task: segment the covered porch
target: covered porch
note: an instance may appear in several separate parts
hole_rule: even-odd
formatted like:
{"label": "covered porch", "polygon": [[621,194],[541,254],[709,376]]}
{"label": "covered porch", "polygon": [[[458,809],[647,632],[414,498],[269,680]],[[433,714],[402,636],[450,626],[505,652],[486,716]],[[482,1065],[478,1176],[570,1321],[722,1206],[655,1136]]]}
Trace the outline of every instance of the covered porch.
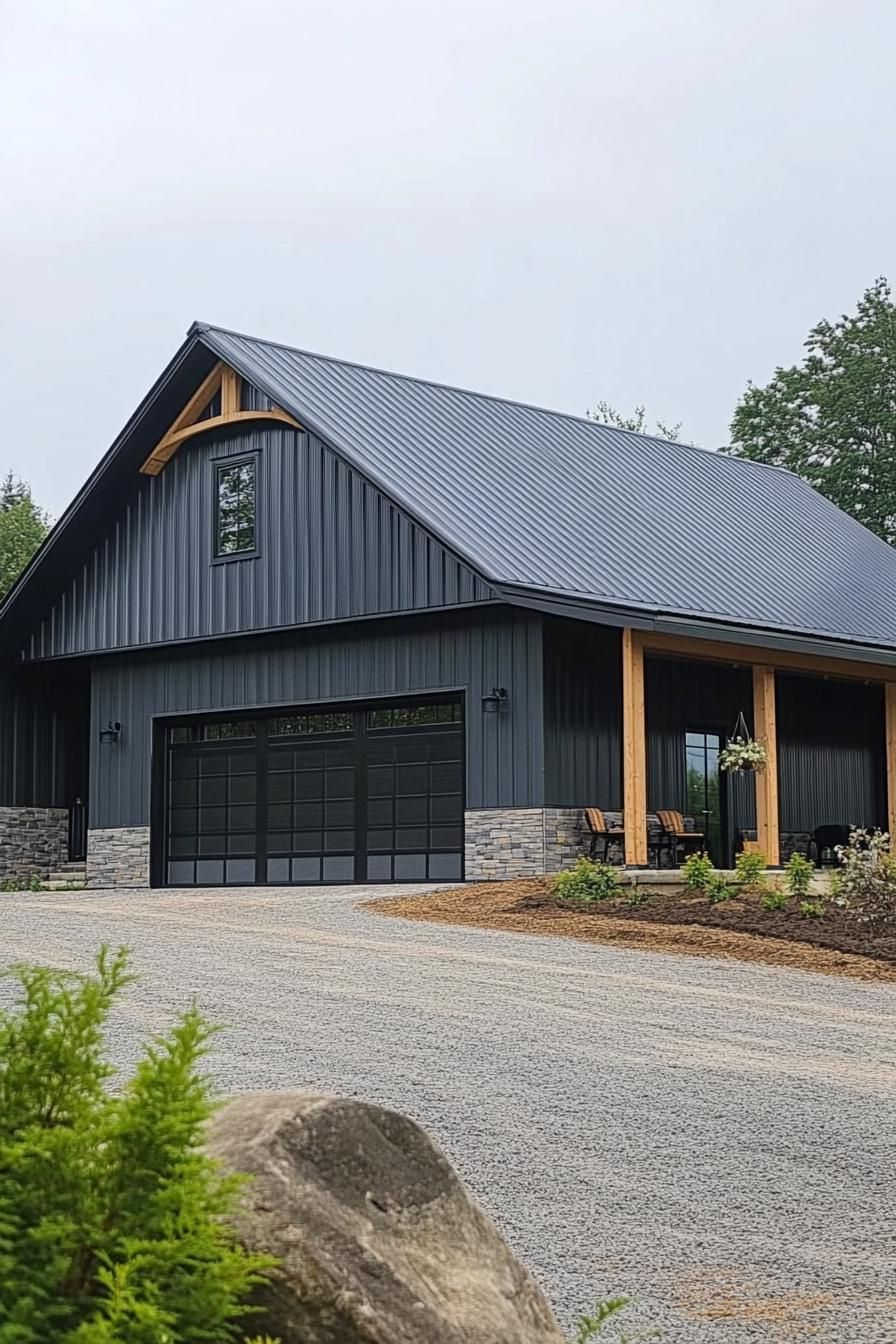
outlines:
{"label": "covered porch", "polygon": [[[777,868],[795,851],[819,860],[834,858],[823,842],[855,826],[896,829],[896,670],[880,665],[625,628],[619,635],[622,769],[618,856],[631,869],[677,865],[697,841],[682,840],[679,847],[669,834],[669,812],[680,813],[684,832],[698,832],[717,867],[730,868],[739,849],[755,847]],[[751,735],[766,747],[766,768],[740,774],[720,771],[718,757],[741,714]]]}

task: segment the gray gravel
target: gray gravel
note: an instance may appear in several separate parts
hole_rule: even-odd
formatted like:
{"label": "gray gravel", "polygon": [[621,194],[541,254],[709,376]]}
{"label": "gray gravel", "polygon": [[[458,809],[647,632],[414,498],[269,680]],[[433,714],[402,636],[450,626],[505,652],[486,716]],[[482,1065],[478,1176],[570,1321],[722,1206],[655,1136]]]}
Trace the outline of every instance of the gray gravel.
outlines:
{"label": "gray gravel", "polygon": [[408,1111],[435,1136],[543,1285],[565,1325],[600,1296],[623,1290],[638,1297],[630,1322],[662,1325],[666,1341],[895,1341],[893,1182],[895,989],[774,968],[617,950],[579,943],[386,919],[355,907],[359,890],[319,889],[0,895],[1,961],[28,958],[84,967],[99,940],[131,944],[142,976],[114,1021],[114,1050],[123,1063],[133,1058],[140,1035],[161,1027],[194,994],[210,1017],[230,1025],[218,1039],[212,1070],[224,1090],[317,1086]]}

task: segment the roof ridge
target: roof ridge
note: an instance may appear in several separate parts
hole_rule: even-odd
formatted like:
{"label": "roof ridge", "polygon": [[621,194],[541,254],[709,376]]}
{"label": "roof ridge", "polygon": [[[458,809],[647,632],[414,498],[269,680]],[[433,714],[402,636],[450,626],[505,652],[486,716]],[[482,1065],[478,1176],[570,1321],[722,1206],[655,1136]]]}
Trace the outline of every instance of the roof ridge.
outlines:
{"label": "roof ridge", "polygon": [[210,323],[196,321],[189,328],[188,335],[210,331],[271,347],[310,358],[404,381],[560,418],[594,428],[604,429],[640,440],[645,440],[711,456],[718,459],[781,472],[802,481],[791,469],[779,465],[760,462],[731,453],[723,448],[713,448],[608,424],[587,415],[582,415],[471,388],[427,378],[316,351]]}

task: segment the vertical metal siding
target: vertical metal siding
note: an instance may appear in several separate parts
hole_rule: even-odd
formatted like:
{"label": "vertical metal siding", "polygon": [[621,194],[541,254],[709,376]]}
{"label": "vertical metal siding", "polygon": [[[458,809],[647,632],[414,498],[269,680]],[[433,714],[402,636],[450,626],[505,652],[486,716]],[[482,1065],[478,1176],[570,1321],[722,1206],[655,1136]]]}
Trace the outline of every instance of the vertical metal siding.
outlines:
{"label": "vertical metal siding", "polygon": [[576,806],[593,805],[615,810],[622,807],[621,756],[621,632],[570,620],[546,619],[544,629],[545,699],[545,794],[549,806]]}
{"label": "vertical metal siding", "polygon": [[61,807],[69,804],[76,793],[83,795],[84,789],[79,770],[83,763],[85,719],[88,711],[87,684],[82,675],[69,673],[62,683],[50,678],[39,677],[33,671],[23,674],[10,672],[0,677],[0,805],[15,806]]}
{"label": "vertical metal siding", "polygon": [[[110,719],[123,723],[120,744],[94,748],[91,761],[90,825],[98,827],[148,824],[150,804],[151,731],[153,715],[297,703],[464,687],[467,693],[467,807],[534,806],[543,802],[542,661],[540,618],[518,612],[489,610],[489,619],[464,619],[449,613],[381,630],[369,627],[349,633],[286,633],[198,655],[162,658],[151,654],[98,661],[92,671],[91,735],[95,739],[99,726]],[[495,684],[508,688],[508,707],[496,715],[483,715],[480,697]]]}
{"label": "vertical metal siding", "polygon": [[[255,427],[225,435],[215,433],[183,446],[158,477],[137,477],[131,498],[122,501],[118,517],[27,644],[26,656],[32,659],[297,625],[370,614],[395,612],[489,599],[491,590],[363,478],[312,437],[281,426]],[[212,563],[213,460],[252,451],[259,452],[258,496],[260,552],[258,558]]]}
{"label": "vertical metal siding", "polygon": [[826,823],[886,827],[885,733],[882,687],[802,676],[777,675],[777,706],[779,757],[779,791],[781,799],[781,831],[804,833]]}

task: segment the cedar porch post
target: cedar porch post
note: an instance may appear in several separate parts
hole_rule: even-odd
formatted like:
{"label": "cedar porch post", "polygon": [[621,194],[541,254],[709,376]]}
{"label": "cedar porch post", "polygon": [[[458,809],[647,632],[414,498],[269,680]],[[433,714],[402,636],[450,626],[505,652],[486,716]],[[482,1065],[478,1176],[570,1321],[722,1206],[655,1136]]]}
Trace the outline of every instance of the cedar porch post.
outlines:
{"label": "cedar porch post", "polygon": [[896,853],[896,683],[888,682],[885,686],[885,721],[888,831],[891,837],[891,849]]}
{"label": "cedar porch post", "polygon": [[780,857],[778,777],[775,685],[775,668],[756,664],[753,669],[754,736],[765,744],[767,755],[766,769],[755,772],[758,847],[771,867],[779,867]]}
{"label": "cedar porch post", "polygon": [[648,860],[647,833],[646,746],[643,636],[627,626],[622,632],[623,766],[623,811],[625,836],[624,845],[626,866],[646,867]]}

